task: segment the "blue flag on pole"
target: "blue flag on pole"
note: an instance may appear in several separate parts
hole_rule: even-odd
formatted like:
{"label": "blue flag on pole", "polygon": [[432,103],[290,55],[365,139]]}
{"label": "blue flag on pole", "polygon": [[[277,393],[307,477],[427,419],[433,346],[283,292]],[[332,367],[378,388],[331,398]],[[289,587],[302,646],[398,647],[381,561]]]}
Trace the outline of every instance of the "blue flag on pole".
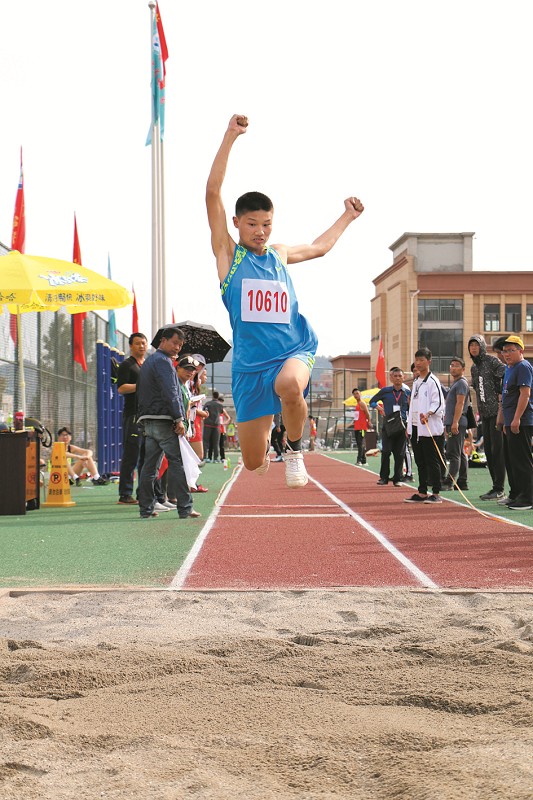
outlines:
{"label": "blue flag on pole", "polygon": [[152,133],[153,127],[159,122],[160,141],[164,139],[165,107],[165,91],[164,68],[162,57],[161,44],[159,32],[155,13],[152,23],[152,61],[151,76],[152,110],[152,123],[150,127],[146,143],[146,145],[152,144]]}
{"label": "blue flag on pole", "polygon": [[[115,314],[114,310],[108,310],[108,342],[109,346],[117,348],[117,328],[116,323]],[[111,275],[110,258],[108,253],[108,277],[111,281]]]}

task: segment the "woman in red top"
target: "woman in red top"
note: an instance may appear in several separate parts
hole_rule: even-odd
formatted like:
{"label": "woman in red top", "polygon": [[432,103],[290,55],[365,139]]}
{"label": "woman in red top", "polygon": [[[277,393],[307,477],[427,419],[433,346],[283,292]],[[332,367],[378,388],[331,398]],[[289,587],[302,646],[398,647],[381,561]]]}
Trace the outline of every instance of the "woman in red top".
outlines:
{"label": "woman in red top", "polygon": [[362,465],[366,464],[366,449],[365,445],[364,432],[372,429],[369,410],[367,405],[361,398],[361,392],[357,389],[353,389],[352,393],[356,401],[354,412],[354,437],[358,449],[357,464]]}

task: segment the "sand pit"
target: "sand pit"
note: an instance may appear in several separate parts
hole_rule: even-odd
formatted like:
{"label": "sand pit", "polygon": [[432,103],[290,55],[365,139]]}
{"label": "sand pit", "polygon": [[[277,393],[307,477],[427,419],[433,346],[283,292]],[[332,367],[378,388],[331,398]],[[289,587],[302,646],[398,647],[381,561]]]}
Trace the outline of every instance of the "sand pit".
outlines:
{"label": "sand pit", "polygon": [[396,590],[220,593],[122,592],[3,594],[0,598],[0,796],[7,799],[192,798],[259,800],[350,798],[469,799],[533,798],[533,595],[525,593],[439,593]]}

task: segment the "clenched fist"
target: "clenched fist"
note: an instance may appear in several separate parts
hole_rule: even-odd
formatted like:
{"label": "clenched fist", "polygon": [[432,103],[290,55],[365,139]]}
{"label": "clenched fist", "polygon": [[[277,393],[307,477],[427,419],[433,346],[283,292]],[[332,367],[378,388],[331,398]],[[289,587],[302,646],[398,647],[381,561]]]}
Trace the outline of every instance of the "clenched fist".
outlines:
{"label": "clenched fist", "polygon": [[344,202],[345,208],[352,216],[354,220],[364,211],[364,207],[359,199],[355,197],[348,197]]}
{"label": "clenched fist", "polygon": [[239,135],[245,133],[248,126],[248,117],[241,115],[233,115],[230,121],[228,126],[228,130],[233,132],[239,134]]}

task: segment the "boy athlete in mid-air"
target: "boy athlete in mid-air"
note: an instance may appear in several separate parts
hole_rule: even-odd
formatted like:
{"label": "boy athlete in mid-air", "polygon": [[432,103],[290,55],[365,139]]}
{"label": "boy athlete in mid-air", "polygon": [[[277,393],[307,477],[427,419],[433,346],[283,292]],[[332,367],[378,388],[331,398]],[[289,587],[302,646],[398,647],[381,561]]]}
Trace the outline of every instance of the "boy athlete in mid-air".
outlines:
{"label": "boy athlete in mid-air", "polygon": [[212,166],[207,184],[206,199],[212,246],[216,260],[223,301],[230,315],[234,344],[232,371],[232,388],[243,460],[246,468],[263,475],[270,466],[268,451],[273,415],[281,410],[287,433],[287,449],[285,460],[287,486],[294,488],[306,485],[308,480],[301,450],[301,440],[308,411],[304,397],[308,386],[317,346],[317,336],[300,312],[287,265],[321,257],[329,251],[349,225],[363,212],[363,206],[355,196],[344,201],[345,211],[337,221],[311,244],[294,246],[267,244],[272,229],[273,205],[269,198],[258,192],[249,192],[237,200],[233,223],[238,232],[237,244],[229,232],[221,192],[231,148],[238,137],[247,131],[248,121],[245,116],[233,115]]}

